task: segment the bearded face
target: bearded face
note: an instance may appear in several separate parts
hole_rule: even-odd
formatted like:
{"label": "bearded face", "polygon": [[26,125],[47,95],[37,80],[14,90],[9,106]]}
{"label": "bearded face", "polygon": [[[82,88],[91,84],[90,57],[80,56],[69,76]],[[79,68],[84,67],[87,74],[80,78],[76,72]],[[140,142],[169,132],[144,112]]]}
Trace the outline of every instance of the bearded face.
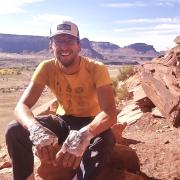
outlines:
{"label": "bearded face", "polygon": [[80,46],[79,42],[77,38],[71,35],[63,34],[59,35],[58,35],[54,37],[53,36],[52,43],[52,50],[56,59],[60,62],[63,66],[68,67],[75,63],[75,61],[77,58],[80,51]]}

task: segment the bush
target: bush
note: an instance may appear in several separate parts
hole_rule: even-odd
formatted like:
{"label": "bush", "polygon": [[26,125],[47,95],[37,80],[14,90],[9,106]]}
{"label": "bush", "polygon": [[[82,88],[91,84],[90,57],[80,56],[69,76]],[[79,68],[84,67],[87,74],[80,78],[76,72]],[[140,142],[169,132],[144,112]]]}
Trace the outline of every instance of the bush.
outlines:
{"label": "bush", "polygon": [[112,78],[112,84],[115,89],[117,88],[118,84],[118,79],[116,78]]}
{"label": "bush", "polygon": [[119,81],[123,81],[127,79],[135,73],[134,70],[133,66],[124,66],[120,68],[119,69],[119,73],[117,77]]}
{"label": "bush", "polygon": [[126,85],[122,85],[121,87],[118,87],[118,81],[119,83],[118,79],[114,79],[116,78],[112,79],[113,90],[115,98],[116,104],[119,104],[120,101],[128,99],[130,97],[130,93],[129,93],[127,88]]}
{"label": "bush", "polygon": [[118,73],[117,78],[113,78],[112,80],[113,90],[115,95],[115,99],[117,104],[121,101],[124,100],[129,99],[131,95],[128,91],[128,89],[126,85],[121,85],[121,87],[118,87],[118,85],[119,81],[123,81],[127,79],[135,73],[133,66],[124,66],[119,69],[119,75]]}
{"label": "bush", "polygon": [[126,85],[122,85],[121,87],[116,89],[116,101],[119,101],[117,102],[128,99],[130,98],[130,93],[128,91],[128,87],[127,89]]}
{"label": "bush", "polygon": [[22,74],[20,70],[17,68],[0,68],[0,75],[14,75],[12,74],[18,75]]}
{"label": "bush", "polygon": [[116,99],[116,92],[118,84],[118,80],[115,78],[113,78],[112,81],[113,92]]}

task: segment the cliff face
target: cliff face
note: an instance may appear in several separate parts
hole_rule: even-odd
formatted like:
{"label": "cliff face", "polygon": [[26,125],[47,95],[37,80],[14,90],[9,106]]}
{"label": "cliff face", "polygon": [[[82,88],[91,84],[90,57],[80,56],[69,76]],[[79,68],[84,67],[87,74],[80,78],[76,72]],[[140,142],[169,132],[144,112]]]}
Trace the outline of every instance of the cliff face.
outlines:
{"label": "cliff face", "polygon": [[38,36],[34,36],[18,35],[4,34],[0,34],[0,51],[5,52],[15,53],[30,52],[36,52],[41,51],[45,49],[48,49],[48,45],[49,41],[48,37]]}
{"label": "cliff face", "polygon": [[81,48],[82,46],[81,54],[86,56],[96,58],[94,59],[99,59],[103,60],[104,59],[103,55],[97,52],[97,51],[92,48],[92,44],[91,43],[87,38],[83,38],[82,40],[81,38]]}

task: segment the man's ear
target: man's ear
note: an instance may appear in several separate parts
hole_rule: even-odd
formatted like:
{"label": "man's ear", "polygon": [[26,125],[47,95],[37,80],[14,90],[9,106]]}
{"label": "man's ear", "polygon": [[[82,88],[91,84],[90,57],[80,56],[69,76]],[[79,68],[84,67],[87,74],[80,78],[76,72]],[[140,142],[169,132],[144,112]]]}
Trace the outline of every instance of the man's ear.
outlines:
{"label": "man's ear", "polygon": [[81,50],[81,45],[79,43],[78,47],[79,45],[79,53]]}
{"label": "man's ear", "polygon": [[53,53],[52,42],[51,40],[49,43],[49,50],[52,54]]}

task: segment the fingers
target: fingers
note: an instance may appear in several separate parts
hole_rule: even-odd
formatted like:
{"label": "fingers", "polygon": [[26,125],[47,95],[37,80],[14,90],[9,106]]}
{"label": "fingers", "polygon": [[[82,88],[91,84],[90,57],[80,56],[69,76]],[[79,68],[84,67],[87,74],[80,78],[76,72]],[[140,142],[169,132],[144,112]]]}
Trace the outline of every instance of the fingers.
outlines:
{"label": "fingers", "polygon": [[81,159],[81,157],[76,157],[76,156],[69,153],[65,153],[62,161],[63,165],[63,167],[67,168],[65,167],[67,167],[75,169],[79,166]]}
{"label": "fingers", "polygon": [[58,150],[58,154],[57,152],[55,159],[57,162],[63,159],[63,157],[65,153],[65,152],[62,151],[62,147],[59,152]]}
{"label": "fingers", "polygon": [[78,168],[79,165],[81,160],[81,157],[76,157],[75,155],[71,154],[70,153],[66,151],[67,152],[63,152],[62,148],[57,154],[56,157],[56,163],[61,162],[64,168],[65,168],[69,167],[74,169]]}
{"label": "fingers", "polygon": [[68,158],[66,166],[69,167],[73,167],[73,165],[75,161],[76,157],[75,156],[70,154],[69,159]]}
{"label": "fingers", "polygon": [[77,169],[79,167],[81,160],[82,157],[76,157],[74,162],[73,165],[73,169]]}
{"label": "fingers", "polygon": [[69,161],[69,160],[73,158],[71,158],[72,155],[67,152],[66,152],[63,157],[63,162],[62,160],[63,167],[71,167],[71,165]]}
{"label": "fingers", "polygon": [[55,156],[54,147],[52,146],[48,146],[47,149],[47,153],[48,151],[47,156],[47,162],[50,163],[51,163],[55,166],[56,165],[55,160]]}
{"label": "fingers", "polygon": [[41,161],[47,163],[47,164],[51,164],[55,165],[55,154],[53,146],[47,146],[43,147],[40,147],[42,148],[36,147],[37,151],[37,155]]}
{"label": "fingers", "polygon": [[60,151],[56,154],[56,163],[61,162],[64,168],[65,167],[70,167],[66,165],[69,163],[68,162],[69,159],[71,155],[62,147]]}

